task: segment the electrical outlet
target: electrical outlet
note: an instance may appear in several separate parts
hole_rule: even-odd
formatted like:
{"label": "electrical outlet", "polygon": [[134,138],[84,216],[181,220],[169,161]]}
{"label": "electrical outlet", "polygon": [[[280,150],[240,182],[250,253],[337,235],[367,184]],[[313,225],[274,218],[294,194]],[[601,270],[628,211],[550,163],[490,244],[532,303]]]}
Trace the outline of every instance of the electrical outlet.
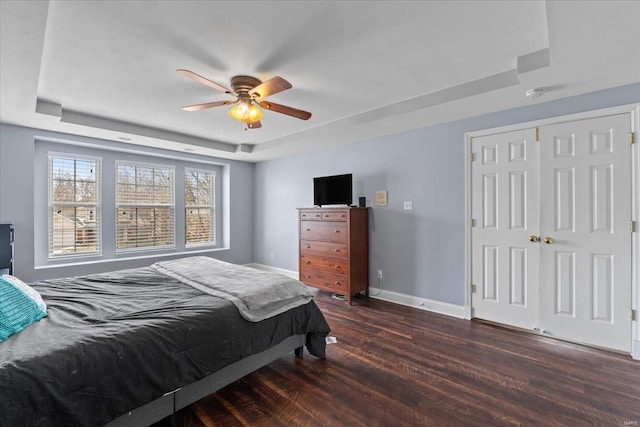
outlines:
{"label": "electrical outlet", "polygon": [[383,271],[380,269],[378,269],[377,272],[377,278],[379,279],[383,279]]}
{"label": "electrical outlet", "polygon": [[413,206],[412,201],[404,201],[404,210],[412,210],[413,208]]}

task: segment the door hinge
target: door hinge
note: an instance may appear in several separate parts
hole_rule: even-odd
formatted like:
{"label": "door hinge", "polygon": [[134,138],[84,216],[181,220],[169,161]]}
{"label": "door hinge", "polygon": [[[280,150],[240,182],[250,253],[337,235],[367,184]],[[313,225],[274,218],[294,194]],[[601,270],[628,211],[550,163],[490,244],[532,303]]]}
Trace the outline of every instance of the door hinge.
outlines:
{"label": "door hinge", "polygon": [[634,321],[638,320],[636,316],[636,311],[635,309],[631,309],[630,312],[630,318],[633,322]]}
{"label": "door hinge", "polygon": [[471,227],[475,227],[476,221],[475,223],[475,219],[472,218],[470,221],[470,225]]}
{"label": "door hinge", "polygon": [[536,127],[535,132],[535,138],[536,142],[539,142],[540,141],[539,134],[539,129],[540,128]]}
{"label": "door hinge", "polygon": [[472,293],[476,293],[477,291],[477,286],[475,284],[471,284],[471,291]]}
{"label": "door hinge", "polygon": [[634,144],[635,140],[634,136],[634,132],[629,132],[629,144]]}
{"label": "door hinge", "polygon": [[471,162],[475,161],[475,153],[471,152],[473,153],[470,153],[470,160]]}
{"label": "door hinge", "polygon": [[636,222],[632,220],[631,222],[630,220],[630,232],[632,233],[636,232],[636,228],[635,224]]}

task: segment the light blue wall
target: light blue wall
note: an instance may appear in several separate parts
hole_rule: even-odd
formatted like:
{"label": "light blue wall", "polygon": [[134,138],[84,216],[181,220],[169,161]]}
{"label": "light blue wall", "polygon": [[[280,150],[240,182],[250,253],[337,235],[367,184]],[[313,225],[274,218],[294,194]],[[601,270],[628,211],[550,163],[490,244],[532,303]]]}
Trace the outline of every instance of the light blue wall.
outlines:
{"label": "light blue wall", "polygon": [[[464,171],[464,136],[466,132],[620,105],[640,102],[640,83],[480,116],[292,157],[263,162],[255,167],[255,262],[298,271],[297,224],[296,207],[310,207],[313,203],[313,176],[354,173],[354,204],[359,196],[367,196],[367,205],[371,206],[376,190],[387,190],[389,206],[372,208],[370,218],[370,285],[378,286],[374,270],[383,269],[384,289],[414,296],[461,305],[465,302],[464,270],[465,266]],[[403,211],[404,200],[413,201],[413,211]]]}
{"label": "light blue wall", "polygon": [[[372,286],[377,286],[374,271],[381,268],[384,273],[384,288],[409,295],[463,305],[464,301],[464,132],[619,105],[640,102],[640,83],[603,91],[476,117],[306,154],[257,164],[214,159],[230,166],[228,204],[230,208],[230,249],[213,253],[217,258],[236,263],[256,262],[297,271],[297,207],[312,206],[312,178],[316,176],[354,173],[354,203],[360,195],[366,195],[369,206],[376,190],[389,190],[389,207],[372,209],[370,237]],[[105,141],[8,125],[0,125],[0,222],[10,221],[16,224],[16,271],[27,280],[74,275],[147,265],[156,260],[151,258],[45,269],[34,269],[34,199],[45,195],[35,193],[34,169],[35,139],[39,137],[101,144]],[[403,200],[414,201],[414,211],[402,211]],[[174,155],[176,153],[144,148],[152,152]]]}
{"label": "light blue wall", "polygon": [[[101,154],[85,147],[89,145],[111,149],[144,151],[153,155],[167,157],[149,157],[147,161],[164,164],[173,164],[177,170],[187,165],[196,166],[198,161],[214,162],[219,163],[223,173],[220,179],[228,184],[228,194],[222,194],[223,204],[229,207],[227,214],[226,246],[230,249],[206,252],[205,254],[227,261],[241,264],[253,262],[254,164],[204,157],[130,145],[10,125],[0,125],[0,222],[13,222],[16,228],[15,237],[15,266],[16,274],[29,281],[47,278],[72,276],[148,265],[160,259],[169,259],[177,256],[160,257],[161,252],[147,253],[148,257],[135,259],[102,259],[100,263],[59,266],[47,266],[42,251],[35,251],[36,245],[41,249],[46,242],[41,233],[46,229],[46,221],[43,226],[42,213],[36,215],[36,207],[46,209],[47,187],[36,183],[35,176],[47,176],[42,174],[36,174],[34,165],[38,164],[37,145],[41,150],[49,148],[69,153]],[[103,194],[114,194],[114,180],[103,174]],[[110,150],[106,156],[115,156],[122,159],[137,160],[144,159],[135,154],[129,153],[112,154]],[[82,144],[82,146],[44,142],[34,142],[38,139],[50,139]],[[104,245],[114,244],[113,236],[105,236]],[[113,248],[106,248],[103,253],[111,253],[113,258]],[[40,225],[36,229],[34,223]]]}

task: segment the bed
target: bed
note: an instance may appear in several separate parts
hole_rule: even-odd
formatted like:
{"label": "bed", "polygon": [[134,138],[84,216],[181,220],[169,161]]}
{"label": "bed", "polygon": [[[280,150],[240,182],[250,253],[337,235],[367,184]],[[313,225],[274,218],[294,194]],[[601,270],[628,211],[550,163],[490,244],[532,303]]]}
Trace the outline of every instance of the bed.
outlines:
{"label": "bed", "polygon": [[[246,321],[236,302],[195,288],[152,267],[62,279],[41,281],[33,284],[48,305],[46,317],[0,343],[0,424],[14,427],[60,425],[89,426],[148,425],[165,417],[249,373],[294,350],[299,357],[303,344],[313,356],[325,358],[325,338],[330,329],[313,299],[260,321]],[[274,280],[273,273],[251,272],[248,267],[235,266],[240,275]]]}

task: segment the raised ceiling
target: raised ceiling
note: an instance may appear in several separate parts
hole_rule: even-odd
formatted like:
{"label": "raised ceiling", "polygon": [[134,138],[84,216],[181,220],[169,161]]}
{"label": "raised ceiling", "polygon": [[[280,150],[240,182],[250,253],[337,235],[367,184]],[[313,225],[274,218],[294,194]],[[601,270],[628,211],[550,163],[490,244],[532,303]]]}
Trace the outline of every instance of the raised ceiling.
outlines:
{"label": "raised ceiling", "polygon": [[[637,82],[640,68],[640,57],[635,53],[640,36],[640,1],[547,2],[543,1],[352,1],[261,2],[169,1],[1,1],[0,122],[132,143],[248,161],[260,161],[505,109]],[[247,131],[227,115],[229,106],[189,113],[181,110],[181,106],[225,99],[229,97],[175,74],[178,68],[186,68],[228,87],[232,75],[247,74],[265,80],[279,74],[293,84],[293,88],[268,99],[313,112],[308,122],[266,111],[261,129]],[[536,100],[525,99],[524,92],[531,87],[546,87],[546,95]]]}

